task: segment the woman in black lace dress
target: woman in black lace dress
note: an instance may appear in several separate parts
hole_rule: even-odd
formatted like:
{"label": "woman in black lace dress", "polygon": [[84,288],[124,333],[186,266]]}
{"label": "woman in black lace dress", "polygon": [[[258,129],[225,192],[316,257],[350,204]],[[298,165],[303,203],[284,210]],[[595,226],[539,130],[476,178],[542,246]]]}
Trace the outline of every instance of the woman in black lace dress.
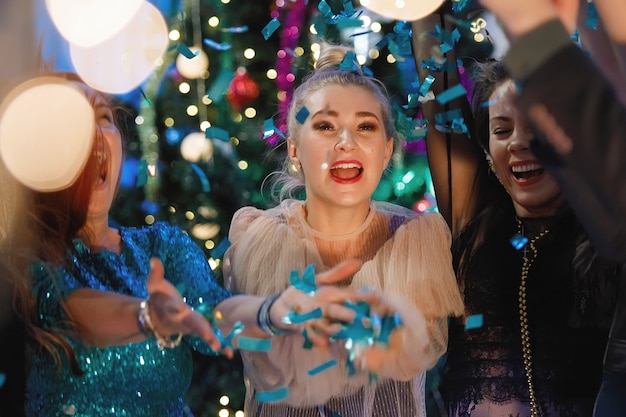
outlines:
{"label": "woman in black lace dress", "polygon": [[[583,230],[553,180],[536,160],[529,148],[534,133],[512,104],[517,90],[499,62],[476,65],[474,71],[472,106],[473,117],[466,117],[472,139],[453,133],[444,133],[434,126],[435,114],[454,108],[454,101],[445,109],[434,101],[425,103],[423,109],[430,122],[427,139],[428,154],[439,208],[452,229],[455,269],[466,307],[466,316],[482,315],[482,327],[467,329],[463,320],[451,322],[446,370],[440,387],[450,416],[492,417],[543,416],[591,416],[602,373],[602,361],[613,311],[618,280],[623,267],[598,258]],[[414,24],[414,47],[417,63],[432,57],[433,46],[441,43],[429,33],[435,25],[445,26],[446,22],[435,15]],[[433,73],[435,94],[457,84],[452,70],[446,73]]]}

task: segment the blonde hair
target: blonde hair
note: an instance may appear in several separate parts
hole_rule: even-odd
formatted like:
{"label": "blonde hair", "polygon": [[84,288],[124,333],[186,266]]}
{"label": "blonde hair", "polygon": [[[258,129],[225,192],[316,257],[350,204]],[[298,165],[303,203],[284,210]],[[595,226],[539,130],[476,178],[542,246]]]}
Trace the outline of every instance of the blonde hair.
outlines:
{"label": "blonde hair", "polygon": [[[293,98],[288,111],[287,123],[288,137],[297,142],[301,125],[296,116],[301,109],[305,107],[304,103],[311,94],[330,85],[349,86],[356,86],[364,89],[370,93],[380,106],[386,137],[392,141],[396,134],[392,108],[387,90],[383,83],[377,79],[364,73],[360,65],[355,62],[343,62],[354,54],[353,50],[347,46],[323,43],[314,69],[294,91]],[[273,195],[277,195],[279,200],[296,197],[300,191],[304,189],[304,177],[301,171],[290,168],[291,160],[287,154],[282,164],[282,170],[270,173]]]}

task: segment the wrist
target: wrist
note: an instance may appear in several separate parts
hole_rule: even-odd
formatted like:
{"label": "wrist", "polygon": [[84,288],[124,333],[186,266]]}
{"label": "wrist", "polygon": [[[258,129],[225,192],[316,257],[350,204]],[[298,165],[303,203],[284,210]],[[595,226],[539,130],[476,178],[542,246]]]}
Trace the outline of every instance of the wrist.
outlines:
{"label": "wrist", "polygon": [[271,336],[278,336],[283,335],[289,332],[292,328],[283,326],[280,320],[276,321],[272,319],[271,315],[272,307],[275,307],[275,302],[282,295],[282,291],[278,293],[268,296],[261,304],[257,313],[257,325],[263,332]]}
{"label": "wrist", "polygon": [[150,309],[151,305],[149,296],[140,302],[139,307],[138,317],[137,319],[138,325],[142,333],[148,338],[154,338],[160,350],[167,348],[173,348],[179,345],[182,340],[182,333],[178,333],[174,339],[172,339],[169,333],[165,335],[161,334],[157,329],[150,313]]}

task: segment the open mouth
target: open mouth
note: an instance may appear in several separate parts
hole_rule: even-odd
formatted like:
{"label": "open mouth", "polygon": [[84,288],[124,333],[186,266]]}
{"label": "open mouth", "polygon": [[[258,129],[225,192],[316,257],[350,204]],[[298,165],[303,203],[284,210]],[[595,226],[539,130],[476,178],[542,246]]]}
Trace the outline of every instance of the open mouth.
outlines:
{"label": "open mouth", "polygon": [[512,173],[516,180],[521,181],[526,181],[534,179],[540,177],[544,172],[544,168],[536,163],[527,163],[529,164],[518,165],[510,167]]}
{"label": "open mouth", "polygon": [[95,153],[99,163],[99,175],[97,180],[96,185],[100,185],[105,183],[108,175],[108,164],[106,163],[108,158],[106,152],[99,150]]}
{"label": "open mouth", "polygon": [[342,182],[355,180],[360,177],[363,171],[363,167],[361,165],[354,163],[340,163],[335,165],[330,168],[330,174],[333,178]]}

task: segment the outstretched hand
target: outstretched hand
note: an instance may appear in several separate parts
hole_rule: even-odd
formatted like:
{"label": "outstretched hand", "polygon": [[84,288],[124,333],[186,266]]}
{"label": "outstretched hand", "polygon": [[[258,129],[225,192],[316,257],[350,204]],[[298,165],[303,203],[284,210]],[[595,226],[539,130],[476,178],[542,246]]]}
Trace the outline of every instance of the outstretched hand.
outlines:
{"label": "outstretched hand", "polygon": [[[219,339],[212,328],[209,322],[204,316],[187,305],[174,285],[164,278],[164,272],[162,262],[157,258],[152,258],[150,262],[151,267],[146,284],[150,299],[151,318],[155,329],[161,336],[168,336],[180,333],[187,334],[193,334],[201,338],[212,347],[215,352],[220,351],[222,347]],[[233,356],[232,349],[227,347],[222,353],[229,357]]]}

